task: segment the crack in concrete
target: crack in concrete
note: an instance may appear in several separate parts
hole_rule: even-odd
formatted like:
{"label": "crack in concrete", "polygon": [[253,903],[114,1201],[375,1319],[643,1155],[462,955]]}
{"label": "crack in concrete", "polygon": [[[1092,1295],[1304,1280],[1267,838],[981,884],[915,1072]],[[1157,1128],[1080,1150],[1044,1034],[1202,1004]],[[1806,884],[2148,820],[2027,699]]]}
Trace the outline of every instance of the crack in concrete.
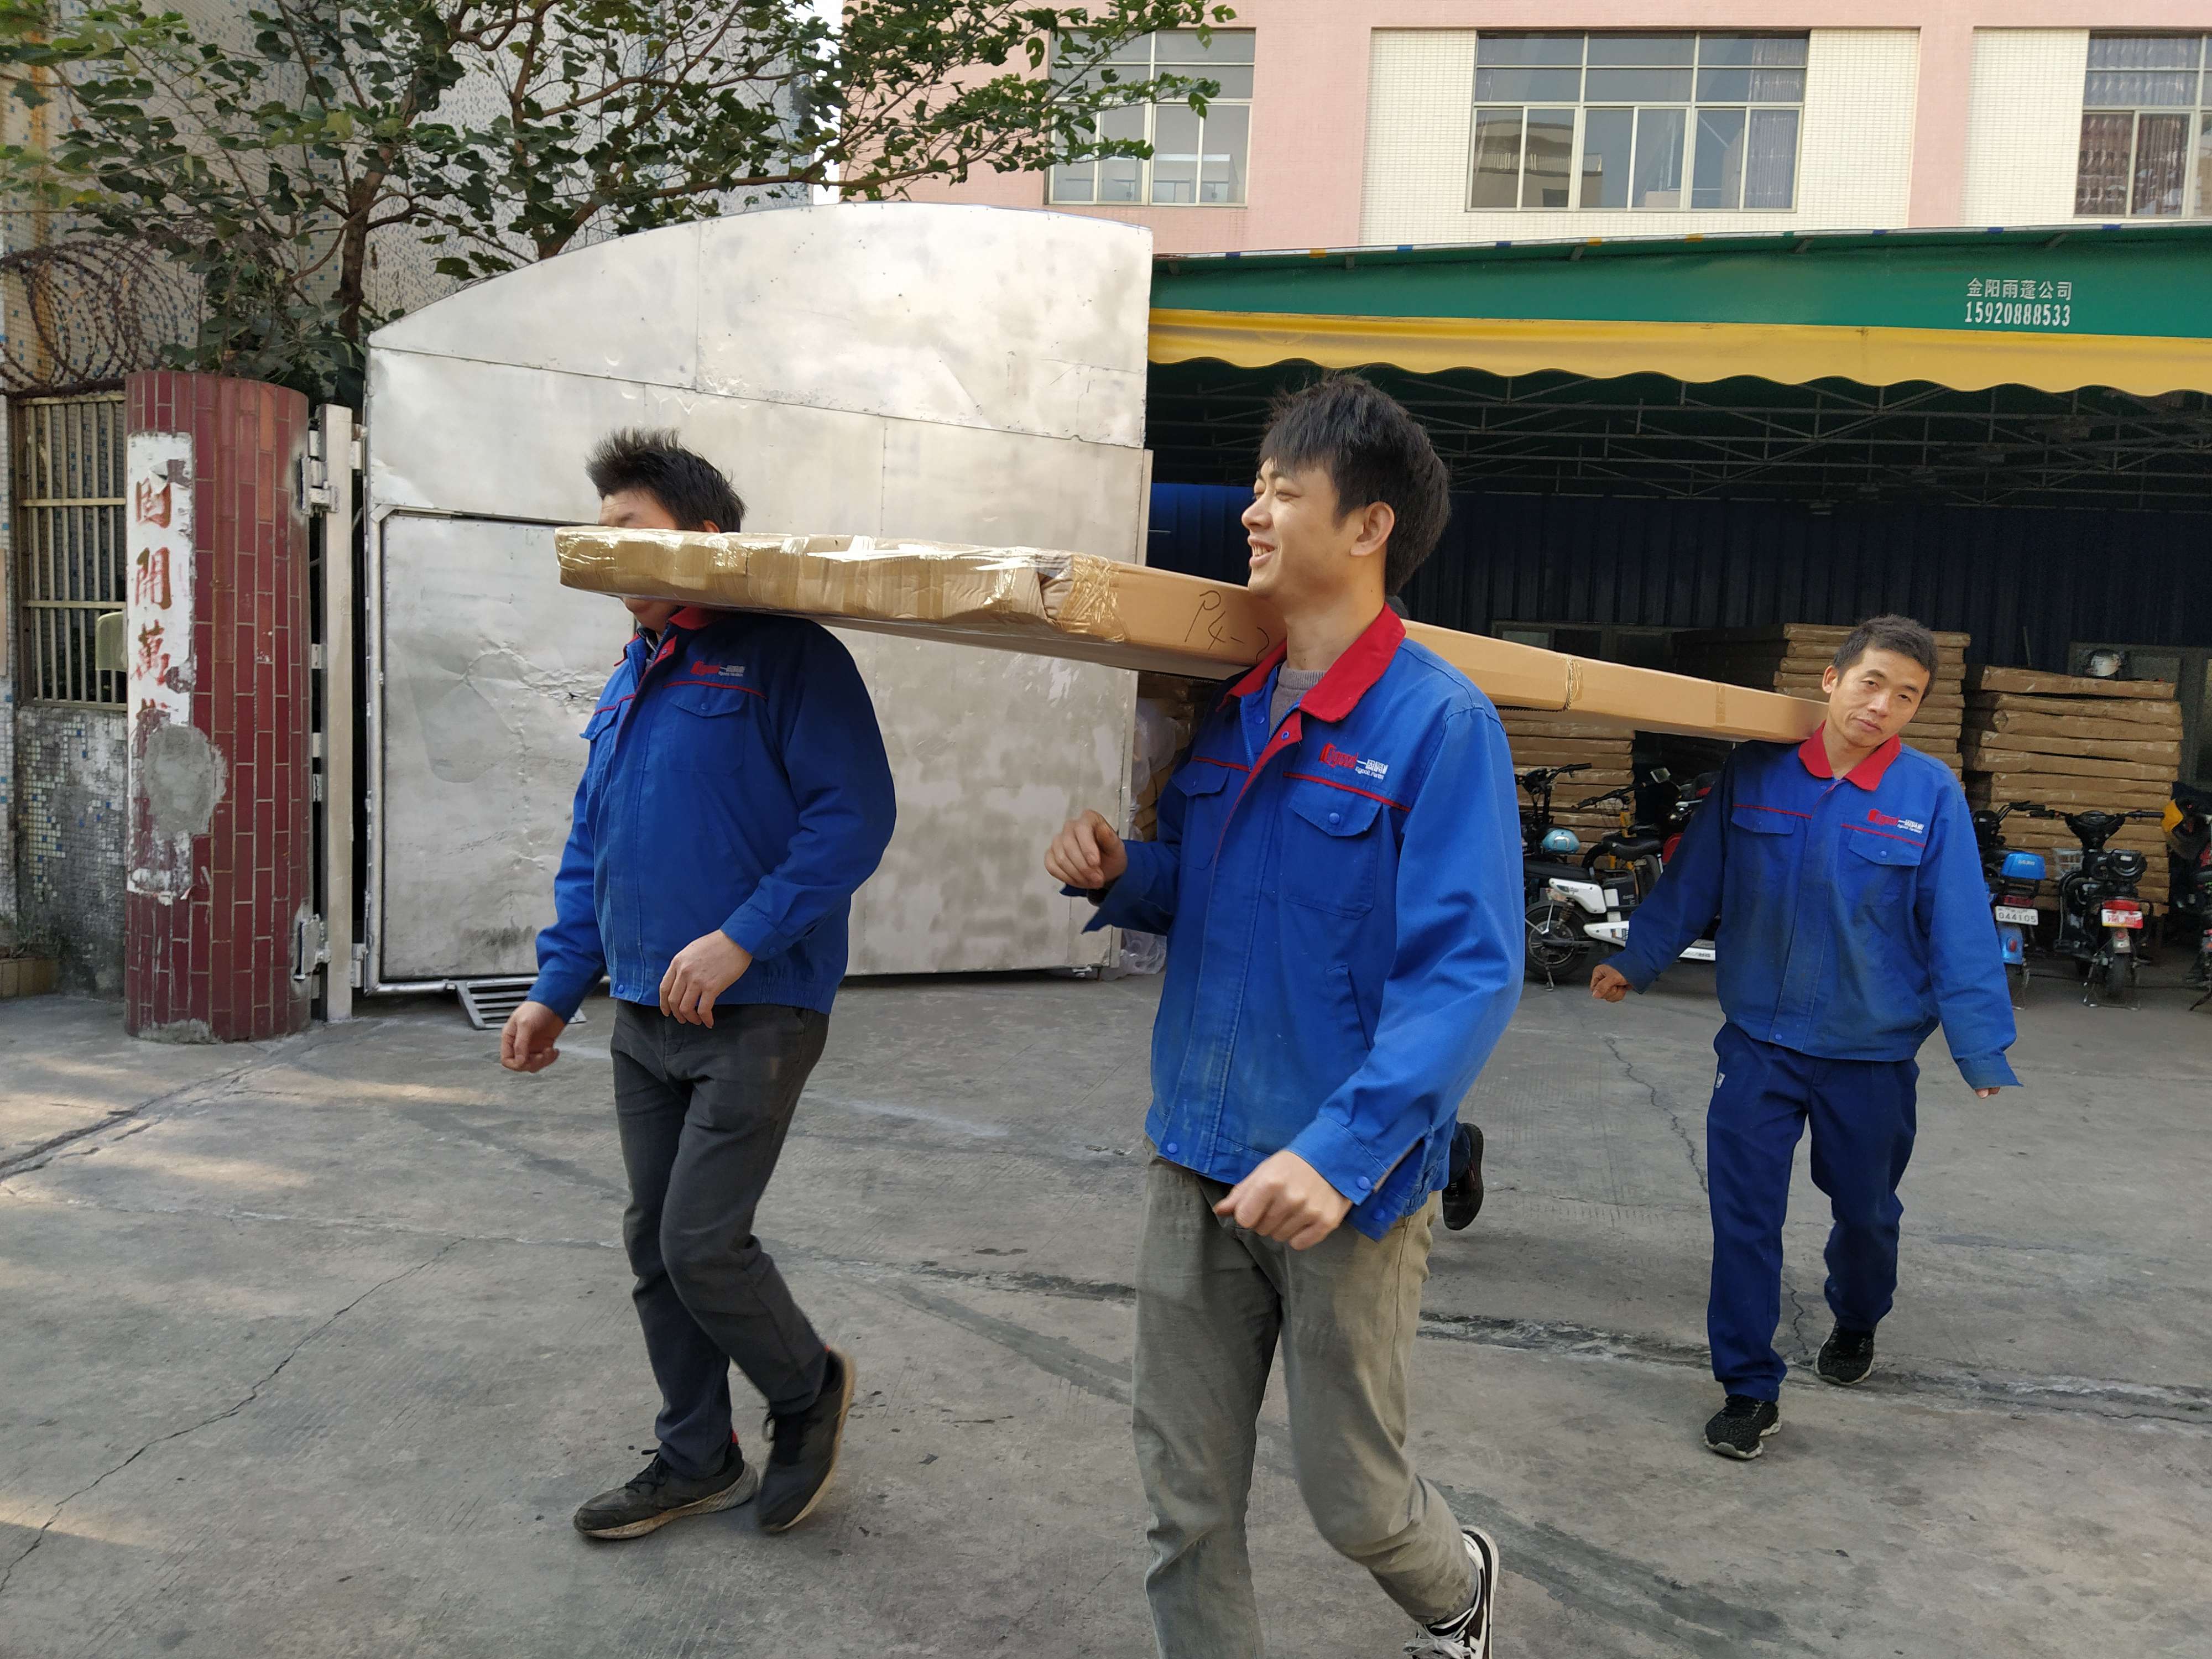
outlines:
{"label": "crack in concrete", "polygon": [[1781,1274],[1781,1286],[1791,1306],[1790,1326],[1795,1352],[1784,1357],[1791,1364],[1801,1365],[1808,1364],[1812,1350],[1803,1326],[1808,1312],[1793,1278],[1785,1267]]}
{"label": "crack in concrete", "polygon": [[135,1462],[153,1448],[185,1437],[234,1416],[259,1398],[262,1389],[270,1384],[303,1349],[371,1297],[386,1288],[428,1269],[463,1241],[454,1239],[421,1262],[368,1287],[295,1342],[268,1372],[252,1384],[246,1394],[226,1409],[185,1427],[161,1435],[141,1444],[128,1455],[58,1502],[31,1541],[0,1571],[0,1595],[4,1595],[16,1570],[37,1551],[70,1505]]}
{"label": "crack in concrete", "polygon": [[1656,1085],[1638,1075],[1634,1063],[1622,1053],[1617,1038],[1607,1033],[1601,1038],[1629,1080],[1644,1089],[1653,1106],[1663,1115],[1683,1145],[1690,1165],[1702,1191],[1710,1194],[1708,1176],[1697,1149],[1694,1139],[1685,1127],[1679,1114],[1667,1103]]}

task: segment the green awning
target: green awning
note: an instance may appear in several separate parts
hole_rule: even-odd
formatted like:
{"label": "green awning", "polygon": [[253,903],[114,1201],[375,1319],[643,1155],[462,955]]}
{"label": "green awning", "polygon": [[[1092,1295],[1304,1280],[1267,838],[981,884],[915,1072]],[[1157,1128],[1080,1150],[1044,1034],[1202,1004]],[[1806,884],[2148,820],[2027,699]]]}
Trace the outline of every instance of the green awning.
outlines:
{"label": "green awning", "polygon": [[2106,386],[2141,397],[2212,389],[2212,223],[2011,229],[1794,234],[1316,250],[1285,253],[1162,257],[1154,272],[1150,357],[1162,365],[1212,359],[1249,369],[1297,360],[1335,368],[1389,364],[1419,374],[1468,368],[1504,377],[1553,371],[1599,379],[1654,373],[1694,384],[1749,376],[1795,386],[1833,378],[1877,386],[1917,380],[1966,391],[2014,384],[2051,392]]}

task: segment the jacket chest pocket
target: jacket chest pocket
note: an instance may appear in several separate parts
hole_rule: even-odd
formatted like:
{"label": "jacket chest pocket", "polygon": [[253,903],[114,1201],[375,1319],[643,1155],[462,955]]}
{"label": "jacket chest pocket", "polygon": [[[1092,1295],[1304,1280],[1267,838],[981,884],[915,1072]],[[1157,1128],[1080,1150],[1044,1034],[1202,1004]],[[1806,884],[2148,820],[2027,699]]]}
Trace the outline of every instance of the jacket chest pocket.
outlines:
{"label": "jacket chest pocket", "polygon": [[750,737],[765,704],[759,696],[736,686],[676,684],[662,691],[665,705],[655,734],[655,747],[661,760],[672,770],[729,775],[740,769]]}
{"label": "jacket chest pocket", "polygon": [[1169,787],[1183,797],[1181,836],[1183,864],[1193,867],[1208,866],[1213,861],[1223,830],[1225,812],[1234,798],[1227,790],[1232,778],[1241,784],[1245,775],[1242,771],[1194,757],[1174,776]]}
{"label": "jacket chest pocket", "polygon": [[606,769],[616,741],[613,731],[619,712],[619,705],[607,705],[594,711],[580,735],[588,745],[584,776],[587,784],[596,783]]}
{"label": "jacket chest pocket", "polygon": [[1857,905],[1909,902],[1924,851],[1923,846],[1895,836],[1847,827],[1838,832],[1842,846],[1838,879],[1850,898]]}
{"label": "jacket chest pocket", "polygon": [[1293,782],[1290,787],[1280,861],[1279,881],[1281,896],[1293,902],[1346,915],[1363,915],[1373,908],[1379,878],[1383,804],[1375,798],[1316,784]]}

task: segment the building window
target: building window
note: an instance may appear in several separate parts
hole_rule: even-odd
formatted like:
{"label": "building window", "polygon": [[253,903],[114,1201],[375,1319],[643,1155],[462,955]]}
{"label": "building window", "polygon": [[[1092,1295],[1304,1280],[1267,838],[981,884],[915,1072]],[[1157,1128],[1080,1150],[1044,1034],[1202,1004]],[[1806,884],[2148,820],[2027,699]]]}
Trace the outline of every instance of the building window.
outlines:
{"label": "building window", "polygon": [[1482,33],[1478,40],[1468,210],[1786,210],[1793,208],[1808,39],[1805,34],[1695,33]]}
{"label": "building window", "polygon": [[21,637],[21,696],[29,702],[121,708],[126,702],[125,675],[100,666],[96,643],[100,617],[124,608],[127,577],[124,484],[125,452],[124,393],[114,392],[65,398],[46,398],[11,399],[8,410],[14,435],[14,522]]}
{"label": "building window", "polygon": [[1055,167],[1050,173],[1049,200],[1054,204],[1243,205],[1245,202],[1254,66],[1254,31],[1214,30],[1206,43],[1194,31],[1164,31],[1128,42],[1108,60],[1119,83],[1142,82],[1164,75],[1216,82],[1221,88],[1201,117],[1185,102],[1127,106],[1104,112],[1097,128],[1103,139],[1136,139],[1152,146],[1152,158],[1111,157]]}
{"label": "building window", "polygon": [[2203,73],[2208,42],[2202,35],[2092,35],[2089,44],[2077,178],[2076,214],[2100,218],[2202,216],[2212,211],[2212,74]]}

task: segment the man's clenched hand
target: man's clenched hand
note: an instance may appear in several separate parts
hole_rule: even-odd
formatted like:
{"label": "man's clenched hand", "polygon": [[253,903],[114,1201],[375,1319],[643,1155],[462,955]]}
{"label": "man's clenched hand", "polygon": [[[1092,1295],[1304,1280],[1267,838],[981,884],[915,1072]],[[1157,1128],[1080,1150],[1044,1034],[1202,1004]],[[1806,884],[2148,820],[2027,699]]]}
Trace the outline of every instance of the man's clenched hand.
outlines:
{"label": "man's clenched hand", "polygon": [[1618,969],[1607,963],[1599,963],[1593,969],[1590,983],[1591,993],[1594,998],[1613,1003],[1621,1002],[1632,988],[1630,981]]}
{"label": "man's clenched hand", "polygon": [[1066,823],[1049,845],[1044,860],[1048,874],[1066,886],[1086,890],[1097,890],[1116,880],[1127,870],[1127,856],[1122,842],[1106,819],[1096,811],[1088,811]]}
{"label": "man's clenched hand", "polygon": [[660,1012],[683,1022],[713,1027],[716,999],[747,971],[754,960],[750,952],[718,929],[692,942],[676,956],[664,976],[659,993]]}
{"label": "man's clenched hand", "polygon": [[526,1073],[541,1072],[560,1057],[556,1042],[568,1022],[545,1004],[526,1000],[513,1012],[501,1031],[501,1062],[507,1069]]}
{"label": "man's clenched hand", "polygon": [[1285,1149],[1268,1157],[1214,1207],[1217,1214],[1233,1218],[1238,1225],[1304,1251],[1321,1243],[1338,1227],[1352,1204],[1299,1156]]}

